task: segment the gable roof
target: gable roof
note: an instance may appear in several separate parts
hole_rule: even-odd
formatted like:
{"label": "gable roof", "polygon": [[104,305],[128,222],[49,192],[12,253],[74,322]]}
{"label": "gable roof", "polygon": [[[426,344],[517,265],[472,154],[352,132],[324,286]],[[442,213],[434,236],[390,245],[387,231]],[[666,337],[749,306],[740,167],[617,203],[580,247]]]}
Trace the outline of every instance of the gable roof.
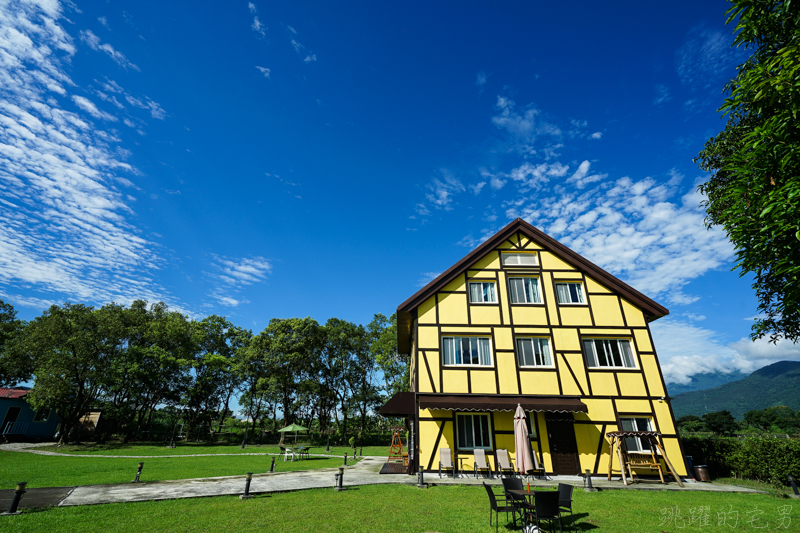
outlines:
{"label": "gable roof", "polygon": [[534,241],[545,250],[551,252],[576,268],[625,298],[643,311],[649,322],[669,314],[669,310],[654,301],[522,219],[517,218],[468,254],[397,307],[398,343],[398,353],[410,353],[410,341],[413,324],[412,311],[458,276],[462,274],[478,260],[517,232],[521,232]]}

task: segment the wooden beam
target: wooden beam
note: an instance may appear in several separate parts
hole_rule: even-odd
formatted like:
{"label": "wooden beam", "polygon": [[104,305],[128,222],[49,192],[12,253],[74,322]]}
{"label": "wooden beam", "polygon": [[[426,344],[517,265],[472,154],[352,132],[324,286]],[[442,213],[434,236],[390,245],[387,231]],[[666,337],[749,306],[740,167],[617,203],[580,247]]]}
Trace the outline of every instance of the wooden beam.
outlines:
{"label": "wooden beam", "polygon": [[679,486],[683,488],[684,486],[680,478],[673,467],[661,445],[656,442],[659,451],[664,459],[666,464]]}

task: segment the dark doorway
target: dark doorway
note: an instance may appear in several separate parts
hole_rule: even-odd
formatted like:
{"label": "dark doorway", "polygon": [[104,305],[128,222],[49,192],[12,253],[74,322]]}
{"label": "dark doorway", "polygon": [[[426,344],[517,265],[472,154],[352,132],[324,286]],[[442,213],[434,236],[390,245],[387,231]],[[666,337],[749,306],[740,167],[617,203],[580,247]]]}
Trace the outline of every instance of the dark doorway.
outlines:
{"label": "dark doorway", "polygon": [[2,425],[0,425],[0,434],[5,434],[11,431],[21,411],[21,407],[9,407],[9,408],[3,421]]}
{"label": "dark doorway", "polygon": [[580,475],[580,465],[574,427],[574,420],[571,413],[554,413],[546,412],[545,418],[551,456],[555,475]]}

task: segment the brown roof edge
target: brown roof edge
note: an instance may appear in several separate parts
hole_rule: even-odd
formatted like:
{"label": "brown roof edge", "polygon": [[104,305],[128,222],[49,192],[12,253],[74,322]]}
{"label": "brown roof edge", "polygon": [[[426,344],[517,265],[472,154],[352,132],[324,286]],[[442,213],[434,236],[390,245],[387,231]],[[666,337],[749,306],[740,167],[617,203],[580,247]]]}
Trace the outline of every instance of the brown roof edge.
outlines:
{"label": "brown roof edge", "polygon": [[411,392],[398,392],[393,395],[378,411],[380,415],[387,417],[399,417],[408,416],[416,414],[416,406],[415,393]]}
{"label": "brown roof edge", "polygon": [[411,311],[465,270],[482,256],[518,231],[526,233],[547,250],[565,258],[569,262],[611,288],[641,308],[651,321],[669,314],[669,310],[654,301],[556,240],[522,219],[517,218],[495,234],[404,302],[398,306],[398,333],[400,326],[400,313]]}

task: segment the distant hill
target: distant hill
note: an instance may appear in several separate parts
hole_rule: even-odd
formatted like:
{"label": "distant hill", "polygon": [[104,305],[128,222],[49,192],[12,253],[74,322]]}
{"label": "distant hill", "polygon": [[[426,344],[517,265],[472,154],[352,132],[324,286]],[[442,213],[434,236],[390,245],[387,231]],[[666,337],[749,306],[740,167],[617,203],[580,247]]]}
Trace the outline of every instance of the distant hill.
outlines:
{"label": "distant hill", "polygon": [[705,390],[682,393],[673,397],[672,406],[676,418],[691,414],[700,416],[708,412],[728,410],[738,419],[742,419],[745,412],[755,409],[761,410],[776,405],[785,405],[795,410],[800,409],[800,362],[782,361],[757,370],[743,379],[731,382]]}
{"label": "distant hill", "polygon": [[688,392],[710,389],[720,386],[733,381],[737,381],[746,378],[749,374],[737,370],[729,373],[721,373],[723,372],[695,374],[691,378],[690,383],[685,384],[667,383],[668,394],[672,397]]}

